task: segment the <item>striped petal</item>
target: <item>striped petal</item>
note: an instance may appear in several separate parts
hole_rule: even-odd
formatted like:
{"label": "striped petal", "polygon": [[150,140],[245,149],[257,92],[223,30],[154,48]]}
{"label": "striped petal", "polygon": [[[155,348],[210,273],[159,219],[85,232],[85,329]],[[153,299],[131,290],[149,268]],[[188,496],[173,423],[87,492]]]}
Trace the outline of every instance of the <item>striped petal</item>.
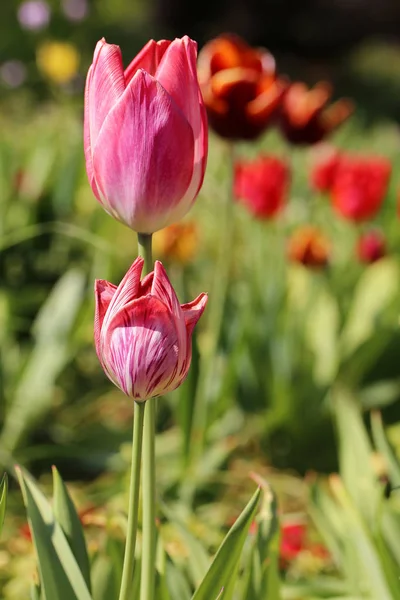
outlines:
{"label": "striped petal", "polygon": [[180,382],[176,380],[178,348],[178,339],[175,327],[175,320],[165,304],[153,296],[147,296],[132,301],[119,312],[105,338],[103,346],[103,357],[107,367],[107,373],[110,378],[124,393],[138,401],[142,401],[174,389]]}
{"label": "striped petal", "polygon": [[182,310],[174,289],[161,262],[155,261],[154,276],[152,284],[151,294],[161,300],[167,307],[174,319],[177,333],[178,345],[178,364],[177,366],[178,372],[181,376],[186,359],[187,351],[187,335]]}
{"label": "striped petal", "polygon": [[105,280],[95,280],[95,309],[94,330],[94,334],[96,351],[101,361],[100,344],[101,329],[103,324],[104,318],[112,299],[118,287]]}
{"label": "striped petal", "polygon": [[119,311],[126,305],[139,296],[140,280],[144,262],[143,258],[137,257],[118,286],[109,304],[103,319],[102,327],[105,329],[109,327],[113,319],[118,316]]}
{"label": "striped petal", "polygon": [[196,299],[189,303],[183,304],[181,307],[183,314],[185,322],[187,333],[189,340],[195,326],[203,313],[207,303],[208,297],[206,293],[201,293]]}

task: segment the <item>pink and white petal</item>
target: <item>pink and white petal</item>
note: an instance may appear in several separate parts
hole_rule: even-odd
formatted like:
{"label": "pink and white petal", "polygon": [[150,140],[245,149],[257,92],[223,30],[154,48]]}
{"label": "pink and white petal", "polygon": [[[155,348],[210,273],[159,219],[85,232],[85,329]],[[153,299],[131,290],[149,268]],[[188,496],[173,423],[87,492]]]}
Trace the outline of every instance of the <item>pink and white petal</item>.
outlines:
{"label": "pink and white petal", "polygon": [[166,50],[171,43],[169,40],[161,40],[157,42],[154,40],[150,40],[131,62],[124,72],[126,85],[127,85],[140,67],[151,75],[154,76],[159,63]]}
{"label": "pink and white petal", "polygon": [[100,345],[101,330],[106,312],[114,294],[117,288],[118,287],[105,280],[95,280],[95,307],[94,330],[94,338],[96,351],[101,363]]}
{"label": "pink and white petal", "polygon": [[194,141],[191,127],[172,98],[155,79],[143,70],[138,70],[123,95],[107,117],[93,152],[93,166],[103,205],[110,214],[136,231],[143,233],[151,233],[171,223],[170,216],[185,194],[192,179],[194,150]]}
{"label": "pink and white petal", "polygon": [[174,320],[169,310],[159,299],[152,296],[147,296],[134,300],[122,310],[113,321],[112,326],[108,332],[103,344],[103,350],[104,358],[110,378],[116,383],[124,393],[138,401],[143,401],[147,399],[164,393],[167,386],[174,382],[177,366],[178,343]]}
{"label": "pink and white petal", "polygon": [[93,157],[93,151],[101,129],[106,117],[123,93],[125,89],[125,81],[121,53],[120,49],[117,45],[107,44],[104,39],[97,43],[91,68],[90,81],[88,81],[87,92],[85,100],[85,107],[90,130],[90,137]]}
{"label": "pink and white petal", "polygon": [[142,296],[150,294],[154,276],[154,271],[153,271],[149,273],[140,281],[139,297]]}
{"label": "pink and white petal", "polygon": [[195,326],[203,313],[207,303],[208,299],[208,295],[205,293],[201,293],[196,299],[189,303],[184,304],[181,306],[183,313],[185,321],[187,333],[190,338],[192,333]]}
{"label": "pink and white petal", "polygon": [[117,316],[119,312],[126,305],[138,296],[140,285],[140,279],[143,267],[144,261],[142,257],[137,257],[130,267],[114,293],[103,319],[103,324],[102,329],[106,330],[109,326],[112,320]]}
{"label": "pink and white petal", "polygon": [[154,270],[154,276],[152,285],[151,294],[159,299],[165,304],[172,315],[175,321],[178,340],[178,347],[179,351],[178,362],[178,373],[180,373],[186,357],[187,347],[187,334],[181,306],[177,297],[175,291],[161,262],[156,260]]}

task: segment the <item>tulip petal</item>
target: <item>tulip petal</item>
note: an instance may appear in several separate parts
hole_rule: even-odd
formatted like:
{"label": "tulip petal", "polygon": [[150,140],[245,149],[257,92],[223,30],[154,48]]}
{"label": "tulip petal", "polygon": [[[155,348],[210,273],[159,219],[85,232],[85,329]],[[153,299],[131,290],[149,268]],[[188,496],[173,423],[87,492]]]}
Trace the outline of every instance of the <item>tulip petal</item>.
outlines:
{"label": "tulip petal", "polygon": [[185,321],[186,328],[188,336],[190,336],[195,326],[203,313],[207,303],[208,297],[206,293],[201,293],[196,299],[189,303],[181,305]]}
{"label": "tulip petal", "polygon": [[84,149],[86,168],[88,179],[94,194],[100,202],[100,195],[95,181],[92,157],[92,148],[90,130],[89,101],[89,92],[91,83],[93,67],[90,66],[87,76],[85,88],[84,115]]}
{"label": "tulip petal", "polygon": [[92,154],[100,131],[107,115],[116,103],[123,93],[125,89],[125,80],[124,76],[121,52],[119,46],[111,44],[107,44],[104,39],[97,43],[94,55],[91,71],[86,100],[92,150]]}
{"label": "tulip petal", "polygon": [[178,342],[174,319],[165,304],[153,296],[146,296],[133,301],[121,310],[114,321],[105,338],[102,345],[109,376],[124,393],[138,401],[142,401],[174,389],[182,380],[176,378],[178,353]]}
{"label": "tulip petal", "polygon": [[185,327],[185,322],[183,318],[182,310],[174,289],[162,264],[160,261],[155,261],[154,276],[152,284],[151,294],[161,300],[172,314],[175,320],[179,351],[179,357],[177,369],[180,375],[186,358],[187,346],[187,335]]}
{"label": "tulip petal", "polygon": [[99,356],[99,350],[100,334],[106,312],[112,299],[118,287],[105,280],[95,280],[95,309],[94,330],[95,344],[96,350]]}
{"label": "tulip petal", "polygon": [[144,70],[151,75],[154,76],[158,66],[166,50],[171,43],[169,40],[161,40],[157,42],[154,40],[150,40],[142,49],[125,70],[125,80],[126,86],[138,70],[140,68]]}
{"label": "tulip petal", "polygon": [[185,194],[192,179],[194,148],[193,132],[188,122],[172,98],[156,80],[140,69],[134,76],[122,96],[106,118],[93,152],[93,167],[103,206],[113,216],[135,230],[142,233],[150,233],[160,229],[170,222],[170,216]]}
{"label": "tulip petal", "polygon": [[127,272],[117,288],[110,302],[103,319],[103,327],[105,328],[109,327],[111,322],[121,309],[131,301],[138,297],[140,285],[140,278],[143,267],[144,261],[142,257],[137,257]]}
{"label": "tulip petal", "polygon": [[156,72],[156,78],[173,98],[189,122],[193,131],[195,147],[194,158],[194,168],[191,182],[187,192],[174,213],[174,221],[178,220],[186,214],[197,195],[203,181],[207,157],[208,139],[207,117],[198,82],[196,61],[197,57],[197,44],[186,35],[181,39],[175,39],[167,49]]}

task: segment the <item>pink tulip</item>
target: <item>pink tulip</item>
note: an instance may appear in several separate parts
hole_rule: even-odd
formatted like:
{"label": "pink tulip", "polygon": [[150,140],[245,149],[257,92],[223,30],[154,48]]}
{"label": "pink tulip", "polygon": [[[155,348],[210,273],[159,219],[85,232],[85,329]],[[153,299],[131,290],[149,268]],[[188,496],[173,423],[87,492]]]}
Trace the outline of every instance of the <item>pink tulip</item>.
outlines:
{"label": "pink tulip", "polygon": [[191,207],[202,185],[206,164],[208,140],[206,114],[197,78],[196,63],[197,43],[186,36],[181,39],[158,41],[150,40],[124,71],[120,47],[106,43],[104,39],[98,42],[87,77],[85,95],[84,141],[87,174],[94,194],[109,214],[139,233],[151,233],[167,226],[183,217]]}
{"label": "pink tulip", "polygon": [[207,294],[201,294],[193,301],[187,304],[180,305],[163,265],[157,260],[153,271],[140,281],[144,261],[140,257],[135,260],[118,287],[104,280],[96,280],[95,285],[96,308],[94,329],[96,350],[102,366],[109,379],[127,395],[139,402],[172,391],[183,382],[189,370],[191,359],[191,337],[193,329],[203,312],[207,302]]}

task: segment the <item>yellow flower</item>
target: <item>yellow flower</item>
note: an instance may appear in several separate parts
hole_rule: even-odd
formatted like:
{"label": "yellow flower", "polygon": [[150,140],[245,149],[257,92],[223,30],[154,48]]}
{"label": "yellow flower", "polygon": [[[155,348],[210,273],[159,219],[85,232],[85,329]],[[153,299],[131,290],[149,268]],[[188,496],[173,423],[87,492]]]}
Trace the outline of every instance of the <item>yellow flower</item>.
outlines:
{"label": "yellow flower", "polygon": [[40,71],[47,77],[57,84],[64,84],[71,80],[77,73],[80,60],[80,56],[78,51],[75,46],[67,42],[50,41],[42,43],[37,51],[37,64]]}
{"label": "yellow flower", "polygon": [[154,245],[154,253],[161,258],[183,264],[187,264],[194,258],[198,244],[198,234],[196,225],[192,222],[180,222],[172,225],[157,232],[153,235]]}

